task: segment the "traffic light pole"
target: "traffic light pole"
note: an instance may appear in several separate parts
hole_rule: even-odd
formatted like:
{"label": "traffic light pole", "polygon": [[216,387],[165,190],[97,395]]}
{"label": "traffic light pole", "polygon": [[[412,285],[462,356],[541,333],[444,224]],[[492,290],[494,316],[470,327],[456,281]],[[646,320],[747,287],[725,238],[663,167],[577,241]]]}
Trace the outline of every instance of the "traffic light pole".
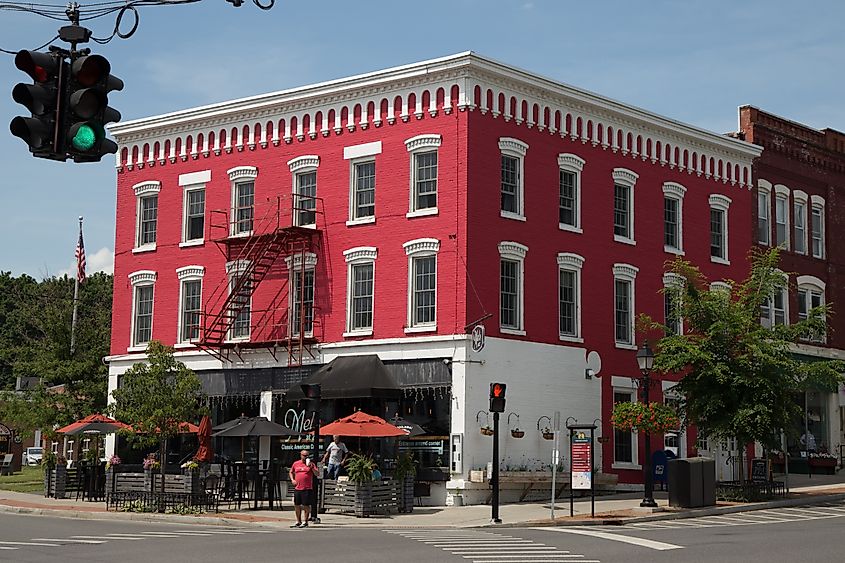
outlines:
{"label": "traffic light pole", "polygon": [[493,429],[492,474],[491,478],[492,494],[492,513],[491,522],[497,524],[502,522],[499,516],[499,420],[500,412],[493,412]]}

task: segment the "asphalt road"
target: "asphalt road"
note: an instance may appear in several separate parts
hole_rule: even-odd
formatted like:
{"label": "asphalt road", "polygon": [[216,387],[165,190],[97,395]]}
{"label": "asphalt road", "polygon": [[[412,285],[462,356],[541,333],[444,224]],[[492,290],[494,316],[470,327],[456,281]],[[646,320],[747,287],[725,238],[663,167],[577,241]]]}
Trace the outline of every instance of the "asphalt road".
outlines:
{"label": "asphalt road", "polygon": [[0,513],[0,562],[74,561],[124,563],[159,561],[176,562],[305,562],[372,563],[391,562],[556,563],[571,561],[584,563],[723,562],[763,560],[767,563],[845,561],[840,536],[845,520],[845,502],[811,507],[784,508],[729,515],[621,526],[562,528],[411,529],[333,528],[313,526],[305,530],[250,527],[243,528],[106,520],[79,520]]}

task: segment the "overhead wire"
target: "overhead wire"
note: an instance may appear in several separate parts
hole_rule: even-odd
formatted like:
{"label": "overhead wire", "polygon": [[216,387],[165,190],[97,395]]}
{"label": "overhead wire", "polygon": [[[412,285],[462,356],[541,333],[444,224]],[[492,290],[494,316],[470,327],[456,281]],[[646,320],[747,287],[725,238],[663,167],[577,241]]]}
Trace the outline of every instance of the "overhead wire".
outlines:
{"label": "overhead wire", "polygon": [[[111,34],[106,37],[91,37],[92,41],[101,44],[109,43],[115,36],[121,39],[128,39],[135,33],[139,26],[140,20],[139,7],[146,6],[172,6],[196,3],[203,0],[131,0],[129,1],[113,1],[92,3],[84,6],[77,6],[80,21],[88,21],[104,17],[116,13],[115,24]],[[68,11],[72,4],[61,6],[53,4],[4,2],[0,2],[0,11],[12,11],[29,13],[57,21],[68,21]],[[121,25],[127,12],[131,12],[134,19],[130,29],[126,32],[121,32]],[[271,9],[274,5],[276,0],[269,0],[265,5],[259,0],[251,0],[258,8],[265,11]],[[56,36],[34,50],[40,50],[56,41],[60,37]],[[242,4],[244,0],[225,0],[237,7]],[[18,52],[0,48],[0,53],[15,55]]]}

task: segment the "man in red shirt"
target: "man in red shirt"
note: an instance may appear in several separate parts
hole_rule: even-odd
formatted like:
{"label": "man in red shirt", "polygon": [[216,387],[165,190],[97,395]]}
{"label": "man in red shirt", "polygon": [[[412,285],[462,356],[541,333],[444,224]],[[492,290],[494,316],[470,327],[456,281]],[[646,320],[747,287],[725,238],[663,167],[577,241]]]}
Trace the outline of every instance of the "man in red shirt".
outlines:
{"label": "man in red shirt", "polygon": [[317,465],[310,459],[308,450],[301,450],[300,455],[300,459],[293,463],[289,472],[289,477],[294,486],[294,499],[295,511],[297,522],[290,527],[299,528],[303,528],[308,526],[308,521],[310,510],[312,504],[313,486],[313,477],[318,474]]}

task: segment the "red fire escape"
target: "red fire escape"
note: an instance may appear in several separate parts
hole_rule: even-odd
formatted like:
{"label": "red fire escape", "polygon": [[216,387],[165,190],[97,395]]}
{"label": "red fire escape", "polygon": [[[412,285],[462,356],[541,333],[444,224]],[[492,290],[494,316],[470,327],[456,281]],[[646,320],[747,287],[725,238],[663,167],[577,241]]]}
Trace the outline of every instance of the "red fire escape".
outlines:
{"label": "red fire escape", "polygon": [[[233,355],[242,361],[242,351],[251,348],[267,348],[276,360],[281,349],[287,353],[289,366],[301,365],[305,356],[315,357],[311,348],[317,343],[318,320],[313,300],[316,276],[307,274],[307,256],[311,253],[317,254],[322,232],[316,228],[323,216],[318,211],[322,203],[319,199],[301,196],[271,198],[260,204],[233,210],[215,210],[210,213],[209,235],[225,258],[227,270],[225,279],[207,296],[202,311],[197,345],[222,361],[234,361]],[[269,297],[265,307],[253,307],[253,296],[266,278],[269,292],[262,289],[262,297]]]}

